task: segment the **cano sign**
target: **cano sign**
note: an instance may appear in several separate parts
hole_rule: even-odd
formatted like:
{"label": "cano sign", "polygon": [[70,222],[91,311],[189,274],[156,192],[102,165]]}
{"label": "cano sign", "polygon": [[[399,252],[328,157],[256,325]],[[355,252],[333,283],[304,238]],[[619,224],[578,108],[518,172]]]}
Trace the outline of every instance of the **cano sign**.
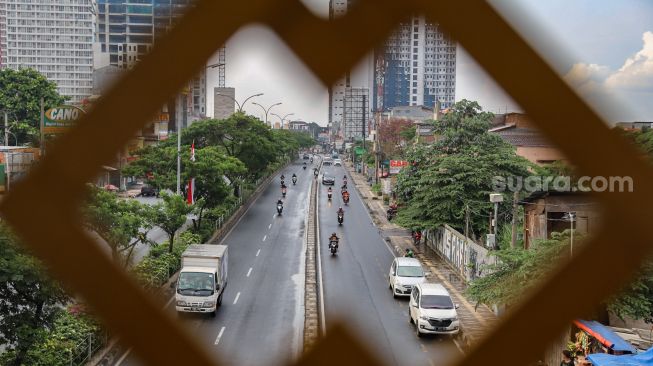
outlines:
{"label": "cano sign", "polygon": [[395,160],[390,160],[390,174],[398,174],[400,170],[404,167],[409,165],[407,161]]}
{"label": "cano sign", "polygon": [[43,132],[47,134],[62,133],[66,131],[75,124],[75,122],[83,116],[85,112],[81,109],[77,107],[63,105],[65,106],[58,106],[45,111],[44,118]]}

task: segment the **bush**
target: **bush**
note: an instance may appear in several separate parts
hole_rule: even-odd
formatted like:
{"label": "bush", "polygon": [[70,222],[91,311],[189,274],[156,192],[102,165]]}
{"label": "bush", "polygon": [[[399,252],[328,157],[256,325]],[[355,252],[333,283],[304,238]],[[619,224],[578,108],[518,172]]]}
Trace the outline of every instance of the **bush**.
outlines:
{"label": "bush", "polygon": [[[80,362],[87,354],[89,337],[92,336],[95,343],[106,340],[102,335],[102,331],[98,323],[85,313],[77,311],[74,305],[65,310],[60,311],[51,330],[44,330],[39,341],[28,351],[22,364],[26,365],[45,366],[49,366],[70,365],[71,360],[75,361],[73,364]],[[7,365],[12,364],[15,356],[15,351],[11,350],[3,354],[0,358],[0,364]]]}
{"label": "bush", "polygon": [[199,234],[188,232],[183,232],[179,237],[173,249],[173,253],[167,253],[168,244],[164,243],[156,246],[151,249],[149,254],[137,265],[131,271],[141,285],[148,291],[155,291],[165,284],[171,276],[180,268],[181,262],[181,255],[186,248],[191,244],[203,243]]}

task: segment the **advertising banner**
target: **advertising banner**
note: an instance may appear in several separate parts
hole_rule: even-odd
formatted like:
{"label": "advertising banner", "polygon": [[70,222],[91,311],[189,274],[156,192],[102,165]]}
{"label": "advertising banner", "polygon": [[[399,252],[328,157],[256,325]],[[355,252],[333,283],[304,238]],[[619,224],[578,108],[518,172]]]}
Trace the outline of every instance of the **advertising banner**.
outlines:
{"label": "advertising banner", "polygon": [[64,106],[59,106],[49,109],[44,113],[43,130],[44,134],[53,134],[64,133],[75,124],[75,122],[83,116],[85,112],[79,108],[74,106],[62,105]]}
{"label": "advertising banner", "polygon": [[398,174],[403,167],[408,166],[408,161],[394,160],[390,160],[390,174]]}

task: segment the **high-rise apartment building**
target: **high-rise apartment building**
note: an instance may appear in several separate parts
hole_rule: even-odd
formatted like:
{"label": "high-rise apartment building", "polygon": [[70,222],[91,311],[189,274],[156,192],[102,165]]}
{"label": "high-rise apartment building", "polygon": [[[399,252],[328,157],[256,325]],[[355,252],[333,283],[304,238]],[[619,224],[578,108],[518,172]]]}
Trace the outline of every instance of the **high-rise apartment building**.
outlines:
{"label": "high-rise apartment building", "polygon": [[[194,2],[190,0],[98,0],[98,22],[97,33],[99,45],[99,52],[109,56],[108,61],[110,65],[130,69],[147,54],[159,38],[172,28],[185,12]],[[206,71],[202,70],[199,75],[190,82],[187,97],[188,106],[187,111],[192,120],[206,115]],[[181,96],[177,106],[177,114],[181,118],[182,103]],[[224,66],[220,66],[222,76]]]}
{"label": "high-rise apartment building", "polygon": [[427,22],[423,16],[416,16],[400,25],[385,42],[384,46],[375,52],[375,68],[373,104],[373,109],[377,111],[386,111],[390,108],[399,106],[420,105],[434,108],[436,100],[440,102],[442,107],[447,108],[455,102],[456,43],[443,33],[439,28],[438,24]]}
{"label": "high-rise apartment building", "polygon": [[64,96],[68,96],[73,103],[78,102],[91,95],[93,76],[93,52],[96,6],[95,0],[0,0],[0,66],[13,69],[32,68],[38,71],[57,84],[58,92]]}

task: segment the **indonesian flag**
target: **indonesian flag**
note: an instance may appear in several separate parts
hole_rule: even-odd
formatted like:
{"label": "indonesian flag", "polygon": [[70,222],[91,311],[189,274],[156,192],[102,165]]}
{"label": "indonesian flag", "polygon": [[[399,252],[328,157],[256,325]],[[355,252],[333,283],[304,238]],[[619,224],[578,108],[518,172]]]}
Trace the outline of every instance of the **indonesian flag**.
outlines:
{"label": "indonesian flag", "polygon": [[188,183],[187,196],[187,203],[190,205],[195,204],[194,200],[195,182],[195,178],[191,178]]}
{"label": "indonesian flag", "polygon": [[195,161],[195,154],[194,139],[191,146],[190,160],[193,162]]}

